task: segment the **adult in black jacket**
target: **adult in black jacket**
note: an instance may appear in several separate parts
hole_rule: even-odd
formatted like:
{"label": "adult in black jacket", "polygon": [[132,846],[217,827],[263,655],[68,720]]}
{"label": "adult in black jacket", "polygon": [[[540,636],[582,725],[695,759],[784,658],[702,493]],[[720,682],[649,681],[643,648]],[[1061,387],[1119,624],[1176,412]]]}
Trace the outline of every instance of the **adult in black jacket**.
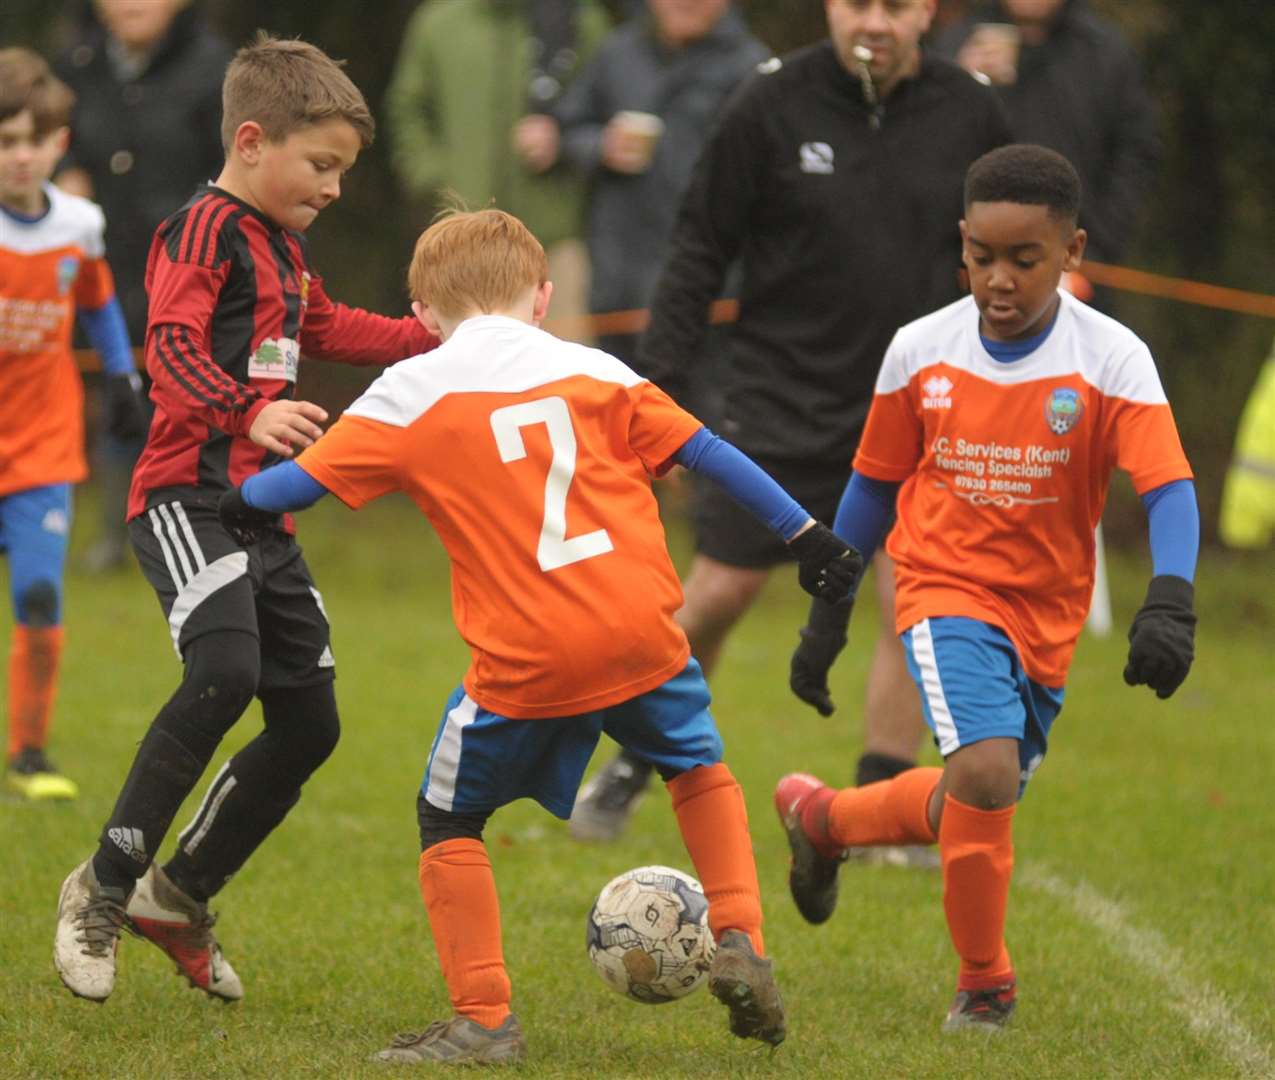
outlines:
{"label": "adult in black jacket", "polygon": [[[1082,180],[1081,226],[1089,233],[1085,256],[1099,262],[1118,261],[1126,251],[1143,202],[1153,182],[1162,151],[1153,102],[1143,82],[1138,59],[1117,28],[1090,11],[1086,0],[1002,0],[986,4],[936,37],[933,48],[972,71],[985,71],[1008,112],[1015,141],[1041,144],[1059,151],[1074,164]],[[1008,24],[1017,31],[1016,35],[987,30],[987,22]]]}
{"label": "adult in black jacket", "polygon": [[[187,201],[197,186],[220,173],[223,157],[220,135],[222,77],[233,52],[229,45],[210,30],[197,9],[184,0],[95,0],[77,39],[57,61],[57,73],[76,93],[70,149],[54,180],[62,187],[100,203],[106,216],[106,246],[131,342],[136,348],[144,344],[147,310],[144,276],[151,239],[158,224]],[[132,465],[142,445],[107,439],[98,456],[103,490],[102,536],[88,551],[89,569],[105,570],[125,560],[124,504]]]}
{"label": "adult in black jacket", "polygon": [[[1010,139],[1005,117],[993,94],[955,64],[920,53],[919,41],[934,15],[937,0],[825,0],[830,39],[769,64],[733,97],[699,161],[680,212],[641,351],[640,370],[676,397],[684,397],[692,366],[703,352],[709,303],[719,295],[729,266],[739,262],[739,316],[728,337],[721,434],[754,457],[823,521],[830,523],[846,481],[884,352],[897,326],[958,298],[963,174],[974,159]],[[705,487],[695,493],[696,552],[679,617],[701,666],[711,672],[728,632],[787,554],[748,523],[746,511]],[[884,629],[873,657],[857,783],[885,779],[913,765],[924,729],[918,702],[893,625],[893,572],[884,558],[876,566]],[[576,815],[598,838],[616,833],[650,773],[643,761],[622,756],[604,767],[582,792]]]}

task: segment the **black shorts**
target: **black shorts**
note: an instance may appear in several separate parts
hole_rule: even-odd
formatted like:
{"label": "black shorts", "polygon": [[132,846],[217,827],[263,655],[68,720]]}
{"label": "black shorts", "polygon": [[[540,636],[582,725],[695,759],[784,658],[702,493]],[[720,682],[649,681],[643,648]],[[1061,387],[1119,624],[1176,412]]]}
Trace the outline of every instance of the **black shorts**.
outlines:
{"label": "black shorts", "polygon": [[241,630],[252,634],[260,642],[261,668],[259,691],[304,687],[329,682],[335,677],[329,627],[322,601],[295,538],[278,530],[266,530],[258,542],[245,549],[223,528],[214,509],[179,500],[158,503],[128,523],[130,539],[144,575],[155,590],[169,624],[173,644],[180,658],[187,644],[212,630]]}
{"label": "black shorts", "polygon": [[[753,569],[769,568],[791,560],[789,549],[783,540],[717,484],[706,477],[695,475],[692,512],[697,552],[731,566]],[[807,464],[758,460],[757,464],[781,486],[818,521],[831,525],[851,472],[851,465]]]}

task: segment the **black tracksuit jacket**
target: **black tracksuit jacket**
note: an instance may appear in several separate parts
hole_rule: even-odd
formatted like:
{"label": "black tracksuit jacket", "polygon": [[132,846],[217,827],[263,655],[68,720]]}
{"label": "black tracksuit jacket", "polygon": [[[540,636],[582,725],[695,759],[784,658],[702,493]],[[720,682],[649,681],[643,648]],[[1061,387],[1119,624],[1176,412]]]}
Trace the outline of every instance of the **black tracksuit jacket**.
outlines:
{"label": "black tracksuit jacket", "polygon": [[926,56],[916,77],[905,81],[875,110],[826,41],[769,64],[734,95],[701,157],[682,205],[642,346],[640,371],[676,397],[685,401],[690,369],[704,349],[707,305],[719,294],[729,265],[738,259],[741,277],[739,318],[729,334],[721,434],[761,461],[849,464],[857,444],[881,360],[897,327],[957,298],[963,174],[974,158],[1010,140],[1007,120],[994,95],[949,61]]}

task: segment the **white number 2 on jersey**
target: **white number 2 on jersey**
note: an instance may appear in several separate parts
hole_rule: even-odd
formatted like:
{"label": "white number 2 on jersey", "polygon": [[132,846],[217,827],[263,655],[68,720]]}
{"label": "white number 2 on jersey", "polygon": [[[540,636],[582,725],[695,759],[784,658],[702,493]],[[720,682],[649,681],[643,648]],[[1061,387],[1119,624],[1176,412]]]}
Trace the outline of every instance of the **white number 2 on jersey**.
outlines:
{"label": "white number 2 on jersey", "polygon": [[552,452],[552,459],[545,484],[544,516],[537,551],[538,562],[542,570],[549,571],[612,551],[614,546],[607,532],[602,529],[566,539],[566,502],[576,465],[577,443],[567,405],[561,397],[554,396],[496,409],[490,416],[490,422],[503,463],[510,463],[527,457],[521,428],[543,423],[546,427]]}

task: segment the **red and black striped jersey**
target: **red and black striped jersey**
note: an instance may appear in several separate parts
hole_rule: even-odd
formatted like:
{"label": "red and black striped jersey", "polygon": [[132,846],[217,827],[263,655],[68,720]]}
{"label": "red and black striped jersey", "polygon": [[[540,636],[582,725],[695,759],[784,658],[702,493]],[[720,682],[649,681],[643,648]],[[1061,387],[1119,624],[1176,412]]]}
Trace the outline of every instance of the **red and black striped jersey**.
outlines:
{"label": "red and black striped jersey", "polygon": [[223,491],[278,460],[278,456],[250,441],[247,434],[258,413],[272,400],[293,398],[301,356],[360,365],[384,365],[431,349],[439,343],[411,316],[393,319],[333,302],[309,269],[303,236],[277,226],[251,206],[215,187],[206,186],[158,227],[150,249],[145,279],[149,305],[145,350],[155,412],[146,445],[134,470],[127,513],[131,520],[154,502],[175,497],[213,504]]}

